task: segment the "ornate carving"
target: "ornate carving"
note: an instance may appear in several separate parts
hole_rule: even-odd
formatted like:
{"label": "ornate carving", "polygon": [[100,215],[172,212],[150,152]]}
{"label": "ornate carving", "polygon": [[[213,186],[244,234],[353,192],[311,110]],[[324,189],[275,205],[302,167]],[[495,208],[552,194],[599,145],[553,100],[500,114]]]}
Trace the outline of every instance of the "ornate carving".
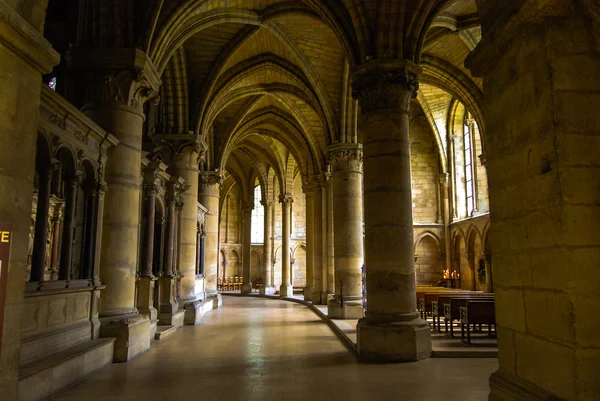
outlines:
{"label": "ornate carving", "polygon": [[88,138],[85,134],[78,130],[77,130],[75,131],[74,132],[74,137],[81,142],[87,145],[88,143]]}
{"label": "ornate carving", "polygon": [[360,171],[363,159],[363,154],[362,145],[358,144],[346,144],[342,145],[337,145],[329,148],[326,160],[328,164],[332,165],[334,171]]}
{"label": "ornate carving", "polygon": [[448,173],[442,173],[438,175],[439,183],[445,186],[448,185],[449,175]]}
{"label": "ornate carving", "polygon": [[482,154],[481,154],[478,156],[481,164],[483,166],[487,166],[487,160],[488,162],[487,156],[487,152],[485,151],[483,151]]}
{"label": "ornate carving", "polygon": [[53,113],[49,116],[48,120],[53,124],[64,130],[66,130],[66,118],[62,118],[60,117],[56,114]]}
{"label": "ornate carving", "polygon": [[242,204],[242,210],[244,214],[251,214],[254,209],[254,204],[250,202],[246,202]]}
{"label": "ornate carving", "polygon": [[280,194],[279,197],[279,202],[283,204],[289,203],[289,204],[293,203],[293,195],[291,194]]}
{"label": "ornate carving", "polygon": [[358,100],[361,107],[362,112],[366,113],[377,110],[393,109],[405,112],[409,112],[411,99],[414,98],[419,87],[418,78],[420,70],[415,64],[406,61],[395,65],[380,65],[374,64],[373,66],[365,65],[364,71],[360,71],[353,77],[352,88],[352,95],[354,99]]}
{"label": "ornate carving", "polygon": [[158,184],[154,183],[144,183],[143,186],[144,198],[152,197],[156,197],[158,194],[160,190],[160,186]]}
{"label": "ornate carving", "polygon": [[272,200],[261,199],[261,205],[266,208],[272,207],[274,203]]}
{"label": "ornate carving", "polygon": [[199,193],[204,195],[213,196],[219,196],[220,191],[223,185],[223,177],[220,173],[216,172],[199,172]]}

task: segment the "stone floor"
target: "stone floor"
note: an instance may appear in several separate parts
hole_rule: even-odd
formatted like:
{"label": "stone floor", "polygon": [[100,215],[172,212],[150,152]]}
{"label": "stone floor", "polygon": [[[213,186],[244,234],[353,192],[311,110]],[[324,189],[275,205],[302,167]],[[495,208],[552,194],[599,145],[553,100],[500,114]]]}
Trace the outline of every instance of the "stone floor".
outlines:
{"label": "stone floor", "polygon": [[148,353],[127,364],[111,366],[58,396],[55,400],[132,400],[159,401],[180,400],[293,400],[345,400],[390,400],[432,401],[437,400],[482,401],[487,399],[489,374],[497,368],[497,359],[430,359],[416,363],[379,365],[358,363],[354,357],[333,334],[329,327],[310,310],[301,304],[257,298],[225,297],[223,308],[206,315],[199,326],[182,328],[165,342],[154,343]]}

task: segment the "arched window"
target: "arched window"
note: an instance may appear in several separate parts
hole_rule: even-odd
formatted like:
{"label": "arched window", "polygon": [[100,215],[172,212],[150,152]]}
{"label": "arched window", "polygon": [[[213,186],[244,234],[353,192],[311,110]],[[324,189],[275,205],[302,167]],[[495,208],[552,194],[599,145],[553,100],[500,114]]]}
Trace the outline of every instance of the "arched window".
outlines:
{"label": "arched window", "polygon": [[252,222],[251,243],[256,244],[264,244],[264,208],[261,202],[261,189],[260,185],[257,185],[254,190],[254,208],[252,212]]}
{"label": "arched window", "polygon": [[473,154],[473,141],[472,134],[474,121],[470,117],[469,113],[465,113],[464,122],[463,144],[464,154],[465,181],[466,197],[467,215],[472,216],[475,210],[475,188]]}

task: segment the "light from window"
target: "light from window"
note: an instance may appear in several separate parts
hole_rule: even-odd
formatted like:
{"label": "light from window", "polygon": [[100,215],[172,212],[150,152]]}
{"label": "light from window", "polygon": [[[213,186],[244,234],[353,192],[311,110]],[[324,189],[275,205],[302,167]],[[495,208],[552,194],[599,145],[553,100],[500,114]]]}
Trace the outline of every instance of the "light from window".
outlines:
{"label": "light from window", "polygon": [[260,185],[257,185],[254,190],[254,208],[252,212],[252,222],[251,243],[256,244],[260,244],[264,243],[264,208],[261,202],[261,189]]}
{"label": "light from window", "polygon": [[464,131],[464,142],[465,164],[465,183],[466,189],[467,211],[468,216],[472,216],[475,208],[474,195],[473,169],[472,166],[473,154],[472,150],[471,127],[469,122],[468,115],[465,116]]}
{"label": "light from window", "polygon": [[49,82],[48,85],[51,90],[55,91],[56,89],[57,81],[57,77],[52,77]]}

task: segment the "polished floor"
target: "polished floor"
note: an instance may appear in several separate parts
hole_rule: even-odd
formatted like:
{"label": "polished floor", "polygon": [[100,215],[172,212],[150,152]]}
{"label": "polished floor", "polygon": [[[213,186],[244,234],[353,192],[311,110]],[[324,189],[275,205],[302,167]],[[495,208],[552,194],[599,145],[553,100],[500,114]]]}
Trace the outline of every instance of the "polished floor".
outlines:
{"label": "polished floor", "polygon": [[110,366],[78,385],[59,395],[55,400],[138,400],[151,401],[190,400],[214,401],[293,400],[318,401],[323,400],[432,401],[436,400],[477,401],[487,400],[489,374],[497,368],[496,359],[432,359],[410,364],[360,364],[333,334],[327,325],[305,306],[284,301],[235,297],[224,297],[224,307],[205,316],[202,324],[195,327],[184,327],[163,342],[153,344],[150,351],[130,363]]}

